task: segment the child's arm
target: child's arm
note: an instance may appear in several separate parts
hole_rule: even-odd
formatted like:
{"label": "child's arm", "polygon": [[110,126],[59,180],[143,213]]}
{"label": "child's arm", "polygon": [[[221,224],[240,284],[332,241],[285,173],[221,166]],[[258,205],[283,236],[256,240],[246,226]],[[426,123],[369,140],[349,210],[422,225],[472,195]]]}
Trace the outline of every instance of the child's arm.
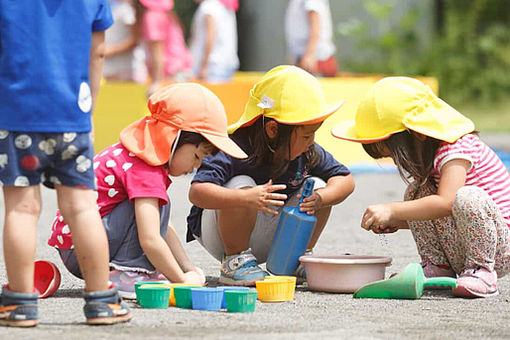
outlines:
{"label": "child's arm", "polygon": [[107,45],[106,48],[105,53],[105,57],[111,57],[117,54],[118,54],[132,50],[136,46],[137,42],[136,29],[134,24],[128,26],[128,29],[130,33],[130,37],[129,37],[123,41],[118,44],[110,46]]}
{"label": "child's arm", "polygon": [[216,31],[214,18],[210,15],[206,15],[204,19],[205,21],[204,25],[205,29],[205,42],[203,54],[199,73],[198,77],[203,80],[207,79],[208,73],[208,62],[209,56],[212,51],[214,44],[216,40]]}
{"label": "child's arm", "polygon": [[203,274],[202,270],[193,265],[186,254],[184,249],[172,224],[169,220],[168,228],[167,232],[165,236],[165,241],[170,249],[180,267],[184,272],[195,271]]}
{"label": "child's arm", "polygon": [[105,54],[105,31],[98,31],[92,33],[91,47],[90,52],[89,75],[89,80],[91,89],[92,103],[92,108],[91,112],[93,111],[99,90]]}
{"label": "child's arm", "polygon": [[472,164],[468,161],[463,159],[453,159],[443,165],[441,172],[441,177],[438,188],[437,194],[428,196],[415,200],[400,202],[395,202],[370,206],[365,211],[362,221],[361,226],[368,230],[374,225],[379,225],[388,226],[397,225],[403,221],[414,220],[430,220],[452,215],[452,208],[456,193],[465,183],[467,172]]}
{"label": "child's arm", "polygon": [[315,11],[308,11],[307,14],[309,26],[309,34],[305,51],[304,55],[301,58],[299,64],[300,67],[313,74],[317,74],[317,61],[315,56],[316,52],[317,44],[319,39],[320,23],[320,19],[319,14]]}
{"label": "child's arm", "polygon": [[335,205],[343,201],[353,192],[355,184],[351,174],[344,176],[334,176],[328,179],[326,186],[317,190],[315,190],[313,194],[303,200],[303,201],[300,205],[300,211],[306,212],[307,214],[311,215],[321,208]]}
{"label": "child's arm", "polygon": [[236,189],[226,188],[216,184],[207,182],[196,182],[192,183],[189,193],[189,198],[192,203],[197,206],[206,209],[242,208],[241,207],[253,208],[276,215],[277,212],[269,208],[269,206],[283,206],[286,199],[287,195],[273,192],[285,189],[286,185],[273,185],[271,180],[264,184],[248,188]]}
{"label": "child's arm", "polygon": [[168,245],[160,234],[160,223],[159,204],[157,198],[136,198],[134,203],[135,207],[135,213],[139,237],[139,241],[142,248],[151,263],[166,277],[172,282],[179,283],[187,283],[204,284],[204,278],[200,276],[197,272],[192,271],[188,272],[183,272]]}

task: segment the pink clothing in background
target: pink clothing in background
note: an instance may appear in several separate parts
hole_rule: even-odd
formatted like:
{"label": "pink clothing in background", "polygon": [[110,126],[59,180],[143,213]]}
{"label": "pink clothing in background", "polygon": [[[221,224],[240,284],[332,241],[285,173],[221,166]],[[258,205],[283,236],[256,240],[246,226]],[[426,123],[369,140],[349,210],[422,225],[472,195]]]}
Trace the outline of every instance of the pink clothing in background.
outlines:
{"label": "pink clothing in background", "polygon": [[224,6],[233,11],[237,11],[239,6],[239,0],[220,0],[220,1]]}
{"label": "pink clothing in background", "polygon": [[186,71],[190,69],[192,65],[192,56],[185,42],[184,35],[178,19],[174,13],[164,10],[158,10],[146,9],[142,19],[142,36],[145,41],[164,41],[164,64],[165,76],[171,76],[180,71]]}
{"label": "pink clothing in background", "polygon": [[145,8],[153,10],[162,11],[170,11],[174,6],[174,1],[172,0],[140,0],[141,3]]}
{"label": "pink clothing in background", "polygon": [[[122,145],[122,144],[118,143],[107,148],[94,157],[94,167],[97,180],[97,203],[101,217],[105,216],[109,213],[120,203],[128,199],[133,202],[135,198],[140,198],[147,197],[159,199],[159,205],[164,205],[168,204],[168,199],[167,190],[171,183],[166,165],[155,166],[151,166],[131,153]],[[73,245],[69,228],[59,212],[58,213],[52,225],[52,233],[48,242],[49,246],[57,247],[61,249],[70,249]]]}

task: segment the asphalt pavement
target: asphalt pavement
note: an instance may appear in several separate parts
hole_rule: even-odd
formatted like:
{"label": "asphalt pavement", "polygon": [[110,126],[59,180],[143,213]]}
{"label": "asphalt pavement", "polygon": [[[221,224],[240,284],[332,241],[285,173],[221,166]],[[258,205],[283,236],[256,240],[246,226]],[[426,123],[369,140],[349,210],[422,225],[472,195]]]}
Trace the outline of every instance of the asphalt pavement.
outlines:
{"label": "asphalt pavement", "polygon": [[[420,300],[393,300],[353,299],[352,295],[310,292],[305,285],[297,287],[294,301],[281,303],[264,303],[257,301],[255,313],[239,314],[190,310],[175,308],[160,310],[143,309],[130,302],[135,316],[130,323],[111,326],[88,326],[84,323],[82,291],[83,282],[75,278],[66,271],[54,249],[46,245],[51,223],[56,209],[56,197],[54,191],[42,188],[43,212],[39,222],[37,258],[55,262],[62,274],[62,284],[53,297],[39,301],[40,325],[31,329],[0,328],[0,339],[110,339],[206,338],[211,339],[318,339],[341,338],[368,339],[434,339],[441,338],[510,339],[510,275],[499,280],[500,295],[494,298],[470,300],[453,297],[449,291],[426,291]],[[334,207],[328,224],[315,249],[315,254],[336,255],[347,253],[369,255],[390,255],[393,259],[392,266],[387,269],[386,275],[401,271],[407,264],[420,261],[410,231],[401,231],[386,236],[386,242],[379,237],[360,228],[360,217],[367,205],[402,199],[405,186],[397,174],[380,173],[355,175],[356,191],[343,203]],[[183,242],[185,238],[185,219],[190,207],[186,193],[192,176],[177,177],[169,190],[172,203],[172,220]],[[185,248],[193,262],[205,270],[209,284],[214,285],[219,275],[220,265],[196,242],[185,244]],[[510,144],[508,136],[500,135],[491,144],[498,142],[499,148],[508,150]],[[2,254],[0,268],[0,283],[5,284],[7,279]],[[0,216],[3,221],[3,207]]]}

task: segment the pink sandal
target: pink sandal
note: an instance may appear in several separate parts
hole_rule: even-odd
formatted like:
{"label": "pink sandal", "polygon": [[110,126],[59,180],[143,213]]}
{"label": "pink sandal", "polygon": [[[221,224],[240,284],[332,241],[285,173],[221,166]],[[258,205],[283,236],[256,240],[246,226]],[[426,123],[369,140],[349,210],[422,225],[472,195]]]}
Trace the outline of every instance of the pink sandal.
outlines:
{"label": "pink sandal", "polygon": [[483,267],[474,268],[464,269],[457,282],[457,287],[452,290],[452,292],[455,296],[473,298],[479,298],[495,296],[499,294],[497,286],[497,273],[493,270],[489,270]]}

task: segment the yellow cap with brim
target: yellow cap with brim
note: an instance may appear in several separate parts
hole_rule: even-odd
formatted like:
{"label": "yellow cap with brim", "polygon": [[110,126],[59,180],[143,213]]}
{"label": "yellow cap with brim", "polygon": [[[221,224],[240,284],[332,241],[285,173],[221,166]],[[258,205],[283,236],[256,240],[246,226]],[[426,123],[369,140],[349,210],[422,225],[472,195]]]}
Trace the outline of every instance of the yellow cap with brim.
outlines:
{"label": "yellow cap with brim", "polygon": [[430,88],[418,80],[407,77],[387,77],[376,82],[359,104],[354,120],[343,121],[334,126],[331,132],[335,137],[346,140],[364,143],[371,143],[386,139],[393,134],[409,129],[424,135],[452,143],[462,136],[475,130],[474,123],[445,102],[436,96]]}
{"label": "yellow cap with brim", "polygon": [[324,93],[318,80],[311,74],[295,66],[283,65],[274,68],[267,72],[254,86],[250,92],[250,99],[246,105],[244,113],[237,122],[228,127],[228,132],[231,134],[239,128],[250,125],[262,115],[268,118],[271,118],[282,124],[295,125],[307,125],[321,122],[338,110],[344,101],[340,101],[336,104],[329,106],[326,102]]}

